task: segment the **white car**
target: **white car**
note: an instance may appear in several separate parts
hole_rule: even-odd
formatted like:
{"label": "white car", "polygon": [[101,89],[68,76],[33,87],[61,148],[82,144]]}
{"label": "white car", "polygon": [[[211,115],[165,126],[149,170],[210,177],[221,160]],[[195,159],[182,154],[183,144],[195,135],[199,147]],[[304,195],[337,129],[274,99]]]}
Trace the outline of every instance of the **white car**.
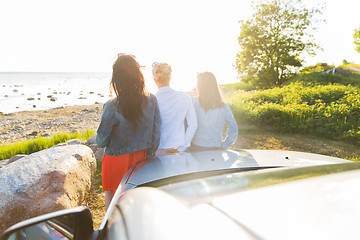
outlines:
{"label": "white car", "polygon": [[[316,154],[289,151],[259,150],[219,151],[186,152],[184,154],[162,156],[151,160],[142,162],[130,169],[120,185],[98,230],[93,230],[91,214],[86,207],[64,210],[38,217],[16,224],[3,233],[1,240],[10,239],[37,239],[46,232],[48,237],[43,239],[175,239],[355,239],[360,239],[360,229],[357,225],[360,221],[360,163]],[[52,232],[47,229],[52,226]]]}

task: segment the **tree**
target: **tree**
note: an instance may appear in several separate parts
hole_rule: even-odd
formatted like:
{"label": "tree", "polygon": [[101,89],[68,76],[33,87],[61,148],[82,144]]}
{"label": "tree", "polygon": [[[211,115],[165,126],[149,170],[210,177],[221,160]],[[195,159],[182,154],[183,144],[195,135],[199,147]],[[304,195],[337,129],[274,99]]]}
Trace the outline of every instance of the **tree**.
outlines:
{"label": "tree", "polygon": [[237,54],[236,61],[236,67],[240,77],[245,82],[249,82],[259,88],[267,87],[275,85],[281,85],[286,77],[296,69],[302,66],[304,52],[313,55],[319,46],[313,42],[314,37],[311,33],[315,28],[317,22],[322,20],[315,17],[321,14],[321,9],[317,8],[309,9],[305,8],[300,0],[293,1],[285,0],[274,0],[260,1],[258,0],[252,4],[255,12],[251,18],[246,21],[240,21],[241,25],[241,31],[238,38],[238,42],[242,50]]}
{"label": "tree", "polygon": [[355,29],[353,36],[354,38],[354,42],[356,46],[356,51],[360,53],[360,25],[358,29]]}

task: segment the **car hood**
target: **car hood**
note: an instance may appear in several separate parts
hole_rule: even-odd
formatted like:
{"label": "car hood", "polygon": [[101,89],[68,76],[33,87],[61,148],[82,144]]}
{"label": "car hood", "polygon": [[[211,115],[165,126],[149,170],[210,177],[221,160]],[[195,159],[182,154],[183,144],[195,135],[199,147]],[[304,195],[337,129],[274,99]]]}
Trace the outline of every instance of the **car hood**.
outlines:
{"label": "car hood", "polygon": [[358,239],[360,232],[358,225],[360,218],[360,194],[357,190],[360,183],[360,170],[349,171],[293,181],[250,190],[213,198],[209,204],[235,221],[260,239]]}
{"label": "car hood", "polygon": [[129,170],[121,183],[122,191],[125,191],[134,187],[147,183],[176,176],[194,173],[219,170],[275,166],[278,167],[296,167],[321,165],[350,162],[343,159],[316,154],[292,151],[272,150],[218,150],[214,151],[201,151],[185,152],[175,155],[160,156],[153,159],[144,161],[139,163]]}
{"label": "car hood", "polygon": [[[358,239],[360,232],[358,225],[360,218],[360,195],[357,190],[360,183],[360,162],[295,168],[283,168],[275,171],[236,173],[216,176],[203,179],[196,179],[156,188],[140,187],[125,193],[123,197],[117,202],[129,230],[129,238],[140,239],[284,239]],[[260,186],[258,183],[269,180],[273,183]]]}

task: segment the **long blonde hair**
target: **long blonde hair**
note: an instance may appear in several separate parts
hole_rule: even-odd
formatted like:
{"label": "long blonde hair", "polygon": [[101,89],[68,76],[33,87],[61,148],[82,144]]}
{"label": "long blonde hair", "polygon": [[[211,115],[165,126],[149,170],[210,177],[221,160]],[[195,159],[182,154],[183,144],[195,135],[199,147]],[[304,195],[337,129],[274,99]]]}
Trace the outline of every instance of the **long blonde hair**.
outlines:
{"label": "long blonde hair", "polygon": [[203,72],[197,74],[197,89],[199,96],[199,103],[202,108],[204,108],[204,109],[206,113],[209,109],[214,109],[224,107],[225,103],[222,96],[221,95],[215,76],[210,72]]}

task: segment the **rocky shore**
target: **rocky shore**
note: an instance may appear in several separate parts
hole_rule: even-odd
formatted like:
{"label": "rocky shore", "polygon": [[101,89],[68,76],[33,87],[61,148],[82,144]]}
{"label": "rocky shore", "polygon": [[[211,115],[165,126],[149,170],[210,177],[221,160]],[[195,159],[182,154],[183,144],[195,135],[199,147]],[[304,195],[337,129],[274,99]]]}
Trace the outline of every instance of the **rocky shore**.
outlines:
{"label": "rocky shore", "polygon": [[82,106],[70,106],[62,107],[46,110],[30,111],[26,111],[0,115],[0,144],[5,144],[12,143],[27,139],[33,138],[37,136],[49,137],[59,132],[70,132],[77,131],[82,132],[88,129],[96,131],[99,125],[101,118],[103,104],[94,104],[96,105]]}

